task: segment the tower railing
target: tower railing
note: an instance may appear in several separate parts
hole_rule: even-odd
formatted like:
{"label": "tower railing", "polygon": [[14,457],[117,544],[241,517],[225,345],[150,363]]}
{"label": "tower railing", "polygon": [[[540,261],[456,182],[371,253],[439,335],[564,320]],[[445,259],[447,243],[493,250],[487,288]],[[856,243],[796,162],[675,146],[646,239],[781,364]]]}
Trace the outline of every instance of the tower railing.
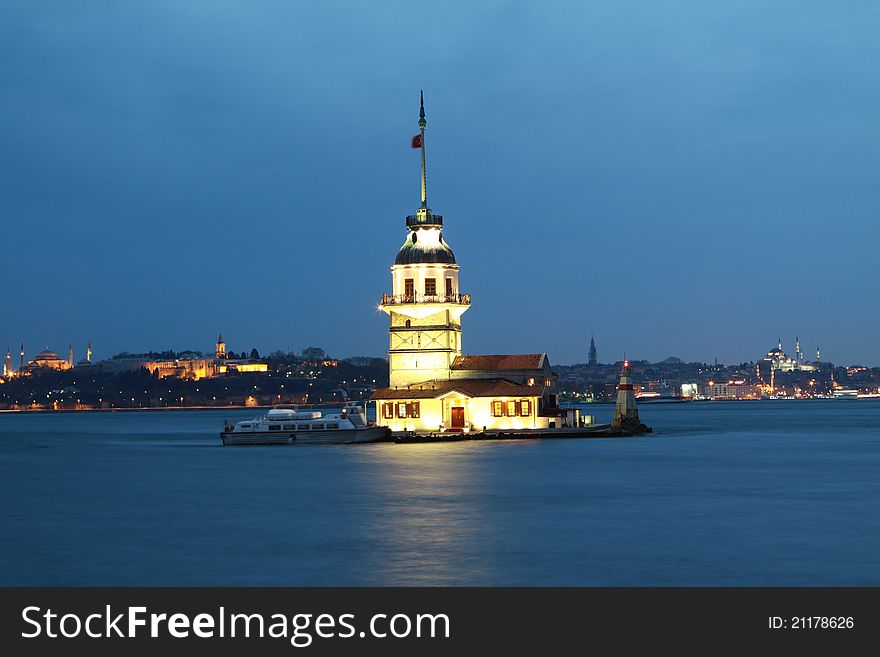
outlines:
{"label": "tower railing", "polygon": [[395,305],[410,304],[433,303],[448,303],[466,305],[470,305],[471,301],[471,294],[447,294],[425,295],[420,294],[400,295],[395,295],[383,294],[381,300],[381,305]]}

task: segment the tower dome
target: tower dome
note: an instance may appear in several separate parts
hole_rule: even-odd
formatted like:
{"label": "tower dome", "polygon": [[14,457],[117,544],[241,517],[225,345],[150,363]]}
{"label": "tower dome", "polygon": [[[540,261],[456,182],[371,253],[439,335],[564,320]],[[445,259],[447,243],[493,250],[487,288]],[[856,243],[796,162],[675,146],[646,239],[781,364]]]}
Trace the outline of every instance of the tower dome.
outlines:
{"label": "tower dome", "polygon": [[[394,262],[395,265],[433,263],[456,264],[455,257],[450,247],[443,239],[441,230],[437,227],[427,227],[409,228],[406,240],[398,252]],[[442,221],[442,217],[434,217],[434,219]]]}

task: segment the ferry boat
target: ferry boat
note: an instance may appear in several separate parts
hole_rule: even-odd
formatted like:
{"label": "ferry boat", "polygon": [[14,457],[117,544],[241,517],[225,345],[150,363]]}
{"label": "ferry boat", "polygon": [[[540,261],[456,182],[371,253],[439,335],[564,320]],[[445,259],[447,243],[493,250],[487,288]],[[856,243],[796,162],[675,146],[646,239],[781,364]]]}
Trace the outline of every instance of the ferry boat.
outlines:
{"label": "ferry boat", "polygon": [[272,408],[264,416],[234,423],[225,422],[223,430],[220,435],[224,445],[267,445],[300,444],[364,443],[380,441],[390,438],[391,430],[387,427],[381,427],[367,421],[364,408],[351,401],[338,413],[324,415],[318,411],[299,411],[287,408]]}

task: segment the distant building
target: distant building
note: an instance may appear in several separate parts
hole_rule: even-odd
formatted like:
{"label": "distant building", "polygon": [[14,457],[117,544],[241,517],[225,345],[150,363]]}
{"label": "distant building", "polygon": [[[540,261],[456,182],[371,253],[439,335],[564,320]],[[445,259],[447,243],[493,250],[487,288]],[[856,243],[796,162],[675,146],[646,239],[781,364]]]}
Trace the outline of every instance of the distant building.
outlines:
{"label": "distant building", "polygon": [[40,369],[46,369],[60,371],[64,371],[69,370],[72,366],[72,348],[69,359],[62,359],[57,353],[50,351],[47,346],[45,350],[39,353],[25,365],[21,368],[23,373],[31,373]]}
{"label": "distant building", "polygon": [[88,343],[86,352],[87,354],[85,359],[83,359],[76,363],[76,368],[84,367],[88,367],[92,366],[92,347],[90,341]]}
{"label": "distant building", "polygon": [[783,351],[782,346],[781,339],[779,339],[777,346],[767,352],[763,359],[769,366],[772,370],[784,372],[801,371],[816,371],[819,367],[819,351],[817,347],[817,360],[813,363],[805,361],[803,354],[800,348],[799,338],[796,336],[795,347],[795,356],[791,357]]}
{"label": "distant building", "polygon": [[757,399],[761,396],[757,385],[747,383],[743,380],[731,380],[723,383],[710,381],[704,387],[703,396],[710,399],[726,399],[730,400],[743,399]]}
{"label": "distant building", "polygon": [[595,344],[594,338],[595,337],[591,336],[589,351],[588,356],[588,365],[594,366],[598,364],[597,354],[597,350]]}

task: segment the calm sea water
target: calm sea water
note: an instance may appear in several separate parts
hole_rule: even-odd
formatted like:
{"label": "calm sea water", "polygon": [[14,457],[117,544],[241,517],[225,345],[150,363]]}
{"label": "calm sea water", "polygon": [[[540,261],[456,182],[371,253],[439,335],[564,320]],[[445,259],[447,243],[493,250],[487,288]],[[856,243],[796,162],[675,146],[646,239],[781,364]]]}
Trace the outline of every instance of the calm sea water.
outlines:
{"label": "calm sea water", "polygon": [[[875,399],[643,405],[642,418],[658,432],[646,438],[437,444],[223,448],[217,435],[224,418],[251,417],[252,411],[222,412],[208,411],[0,415],[0,585],[880,585],[880,403]],[[611,406],[589,407],[600,422],[610,419]]]}

